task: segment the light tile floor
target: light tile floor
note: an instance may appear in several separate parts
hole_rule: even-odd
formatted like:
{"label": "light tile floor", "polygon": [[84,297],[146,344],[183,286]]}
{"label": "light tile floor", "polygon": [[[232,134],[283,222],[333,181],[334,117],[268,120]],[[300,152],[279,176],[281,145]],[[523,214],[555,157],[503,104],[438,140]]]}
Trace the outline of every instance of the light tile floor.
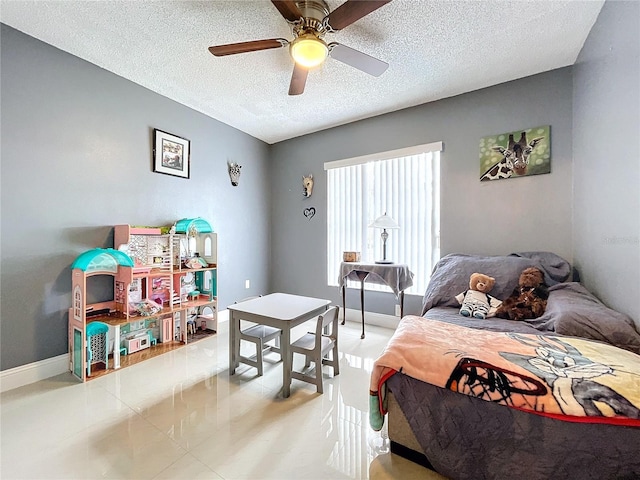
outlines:
{"label": "light tile floor", "polygon": [[[268,354],[263,377],[257,377],[255,369],[242,364],[234,377],[228,375],[228,322],[223,322],[217,335],[82,384],[65,374],[3,393],[0,404],[0,477],[5,480],[26,479],[401,479],[442,479],[438,475],[388,452],[388,440],[383,432],[373,432],[368,425],[368,382],[373,363],[392,334],[392,330],[368,325],[366,340],[360,340],[360,324],[348,322],[340,328],[340,374],[334,378],[330,367],[324,367],[325,394],[317,394],[313,385],[293,380],[291,397],[282,398],[282,365],[277,354]],[[309,326],[301,325],[291,338],[304,334]],[[302,366],[303,359],[296,356],[295,366]]]}

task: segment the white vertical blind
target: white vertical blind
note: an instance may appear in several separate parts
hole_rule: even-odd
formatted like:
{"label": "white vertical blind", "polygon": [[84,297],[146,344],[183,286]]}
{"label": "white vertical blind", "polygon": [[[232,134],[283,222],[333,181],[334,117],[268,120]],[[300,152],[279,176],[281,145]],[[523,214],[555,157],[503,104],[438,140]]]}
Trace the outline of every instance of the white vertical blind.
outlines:
{"label": "white vertical blind", "polygon": [[[328,259],[327,272],[329,286],[337,286],[340,262],[344,251],[359,251],[362,255],[362,261],[372,262],[382,258],[381,229],[367,227],[377,218],[385,212],[399,224],[400,229],[388,230],[387,258],[397,263],[406,263],[414,273],[414,285],[405,292],[422,295],[426,288],[433,266],[440,256],[439,237],[440,232],[439,213],[440,152],[427,149],[415,154],[416,147],[412,147],[409,154],[390,158],[381,153],[381,160],[369,159],[363,163],[353,159],[325,164],[328,176]],[[385,286],[367,284],[367,288],[378,290],[390,290]],[[402,151],[393,151],[396,155]]]}

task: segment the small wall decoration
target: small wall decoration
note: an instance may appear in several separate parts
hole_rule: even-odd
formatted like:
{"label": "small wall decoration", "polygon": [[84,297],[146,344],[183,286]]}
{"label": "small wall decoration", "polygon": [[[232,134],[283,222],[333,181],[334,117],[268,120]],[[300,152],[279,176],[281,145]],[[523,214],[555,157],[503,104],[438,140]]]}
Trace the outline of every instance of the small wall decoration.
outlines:
{"label": "small wall decoration", "polygon": [[190,142],[187,138],[180,137],[154,128],[154,139],[153,158],[154,172],[176,176],[189,179],[190,174]]}
{"label": "small wall decoration", "polygon": [[313,188],[313,183],[314,183],[312,174],[307,175],[309,176],[304,176],[302,177],[303,181],[303,196],[307,198],[311,197]]}
{"label": "small wall decoration", "polygon": [[480,169],[480,180],[485,181],[502,179],[514,176],[526,176],[550,173],[551,154],[550,149],[550,127],[549,125],[484,137],[480,141],[479,147]]}
{"label": "small wall decoration", "polygon": [[232,186],[238,186],[241,173],[241,170],[242,166],[236,163],[232,162],[228,162],[228,170]]}
{"label": "small wall decoration", "polygon": [[313,207],[307,207],[309,208],[305,208],[303,212],[304,216],[309,220],[315,215],[316,211],[317,210]]}

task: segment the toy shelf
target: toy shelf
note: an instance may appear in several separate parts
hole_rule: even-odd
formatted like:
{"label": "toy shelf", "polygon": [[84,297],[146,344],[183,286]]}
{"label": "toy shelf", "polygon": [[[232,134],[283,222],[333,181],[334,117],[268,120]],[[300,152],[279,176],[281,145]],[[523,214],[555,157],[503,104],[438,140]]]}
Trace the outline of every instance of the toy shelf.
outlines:
{"label": "toy shelf", "polygon": [[[69,366],[72,373],[83,382],[182,346],[217,332],[217,235],[206,221],[199,219],[181,219],[170,227],[133,227],[129,225],[115,225],[114,230],[114,248],[97,248],[83,253],[72,263],[72,306],[69,310]],[[107,275],[113,278],[114,300],[87,305],[87,278],[96,275]]]}
{"label": "toy shelf", "polygon": [[158,270],[152,270],[148,272],[134,272],[133,274],[133,278],[137,279],[138,278],[159,277],[167,276],[172,274],[173,272]]}
{"label": "toy shelf", "polygon": [[190,308],[197,308],[214,304],[218,304],[215,298],[213,300],[209,299],[200,299],[184,302],[178,307],[165,307],[155,314],[146,316],[142,315],[133,315],[125,316],[121,314],[112,314],[98,315],[87,318],[86,322],[87,324],[98,321],[112,325],[125,324],[141,320],[149,319],[153,319],[182,312],[184,310]]}

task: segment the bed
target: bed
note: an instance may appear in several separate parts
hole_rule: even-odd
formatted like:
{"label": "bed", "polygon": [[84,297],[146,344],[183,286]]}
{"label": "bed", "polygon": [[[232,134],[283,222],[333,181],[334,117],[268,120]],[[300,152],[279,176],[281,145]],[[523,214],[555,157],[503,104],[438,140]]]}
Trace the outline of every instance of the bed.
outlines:
{"label": "bed", "polygon": [[[405,316],[372,369],[370,389],[370,425],[377,431],[387,422],[392,451],[453,479],[640,478],[640,332],[632,319],[605,306],[578,282],[570,281],[572,268],[565,260],[549,252],[527,252],[501,256],[446,255],[437,264],[425,293],[421,316]],[[496,318],[477,320],[461,316],[455,296],[466,289],[470,273],[481,272],[497,278],[491,294],[500,299],[507,298],[517,284],[520,271],[532,266],[542,269],[550,293],[544,315],[536,319],[518,322]]]}

